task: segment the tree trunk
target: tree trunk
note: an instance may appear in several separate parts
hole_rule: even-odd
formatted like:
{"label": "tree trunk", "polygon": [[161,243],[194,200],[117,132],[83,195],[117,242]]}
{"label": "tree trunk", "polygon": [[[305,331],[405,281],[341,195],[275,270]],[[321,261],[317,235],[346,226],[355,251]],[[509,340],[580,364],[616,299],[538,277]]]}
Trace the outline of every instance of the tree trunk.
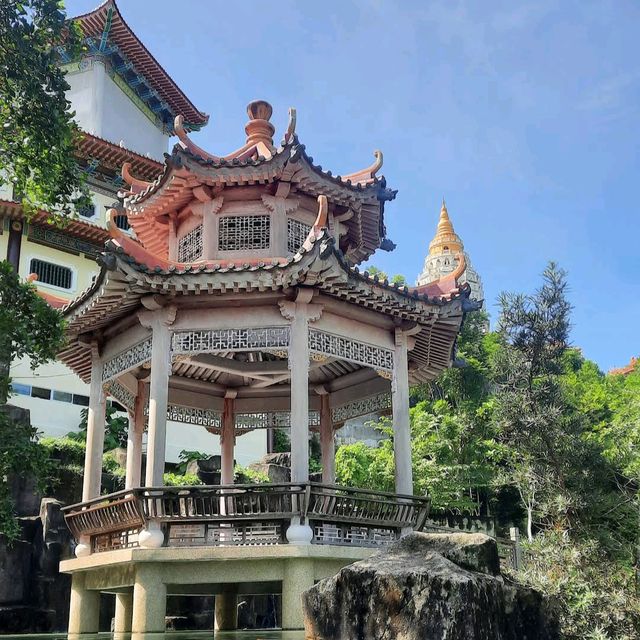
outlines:
{"label": "tree trunk", "polygon": [[533,542],[532,526],[533,512],[533,507],[528,505],[527,510],[527,533],[528,541]]}

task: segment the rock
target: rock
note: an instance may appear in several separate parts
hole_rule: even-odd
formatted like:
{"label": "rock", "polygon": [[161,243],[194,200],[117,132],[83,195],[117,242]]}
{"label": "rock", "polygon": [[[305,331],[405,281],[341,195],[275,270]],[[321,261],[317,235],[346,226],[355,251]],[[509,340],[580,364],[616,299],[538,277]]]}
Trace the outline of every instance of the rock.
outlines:
{"label": "rock", "polygon": [[356,639],[417,640],[555,640],[559,638],[557,622],[540,593],[513,583],[500,575],[496,541],[481,534],[435,534],[413,533],[381,552],[344,568],[335,576],[322,580],[303,594],[306,638],[310,640],[352,640]]}
{"label": "rock", "polygon": [[286,466],[272,464],[254,463],[249,465],[250,469],[264,474],[268,477],[270,482],[276,484],[290,482],[290,477],[291,475],[290,468]]}

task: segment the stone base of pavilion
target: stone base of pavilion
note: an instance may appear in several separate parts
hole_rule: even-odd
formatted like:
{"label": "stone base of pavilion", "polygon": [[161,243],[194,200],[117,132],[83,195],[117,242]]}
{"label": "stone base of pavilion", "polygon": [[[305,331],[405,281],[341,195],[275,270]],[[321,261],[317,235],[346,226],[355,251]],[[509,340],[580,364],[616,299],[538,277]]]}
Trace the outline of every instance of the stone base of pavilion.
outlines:
{"label": "stone base of pavilion", "polygon": [[165,632],[166,595],[215,595],[215,608],[216,630],[235,630],[237,618],[236,601],[238,594],[282,593],[282,628],[288,630],[303,630],[301,594],[318,580],[333,575],[346,565],[370,556],[376,549],[361,547],[338,547],[287,544],[270,546],[139,549],[123,549],[61,562],[61,570],[72,574],[72,584],[69,635],[71,640],[98,633],[100,593],[116,593],[115,635],[132,633],[133,640],[163,637]]}

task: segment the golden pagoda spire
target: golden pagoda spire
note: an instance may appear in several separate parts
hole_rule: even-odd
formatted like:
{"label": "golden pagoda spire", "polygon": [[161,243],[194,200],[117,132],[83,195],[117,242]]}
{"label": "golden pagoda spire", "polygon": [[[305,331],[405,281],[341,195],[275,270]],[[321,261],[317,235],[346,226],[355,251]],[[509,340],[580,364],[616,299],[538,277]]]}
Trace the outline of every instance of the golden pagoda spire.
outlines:
{"label": "golden pagoda spire", "polygon": [[454,228],[449,216],[444,197],[443,197],[439,221],[437,227],[436,233],[429,246],[429,256],[437,255],[447,252],[455,255],[464,251],[464,247],[461,239],[455,232]]}

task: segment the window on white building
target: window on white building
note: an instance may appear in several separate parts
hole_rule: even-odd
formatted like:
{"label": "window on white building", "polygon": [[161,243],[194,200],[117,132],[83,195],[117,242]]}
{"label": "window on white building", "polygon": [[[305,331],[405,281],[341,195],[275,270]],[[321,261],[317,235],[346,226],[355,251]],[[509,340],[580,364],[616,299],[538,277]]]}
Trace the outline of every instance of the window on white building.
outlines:
{"label": "window on white building", "polygon": [[36,273],[38,282],[58,287],[64,289],[71,289],[73,284],[73,273],[70,268],[43,260],[34,258],[30,262],[29,273]]}

